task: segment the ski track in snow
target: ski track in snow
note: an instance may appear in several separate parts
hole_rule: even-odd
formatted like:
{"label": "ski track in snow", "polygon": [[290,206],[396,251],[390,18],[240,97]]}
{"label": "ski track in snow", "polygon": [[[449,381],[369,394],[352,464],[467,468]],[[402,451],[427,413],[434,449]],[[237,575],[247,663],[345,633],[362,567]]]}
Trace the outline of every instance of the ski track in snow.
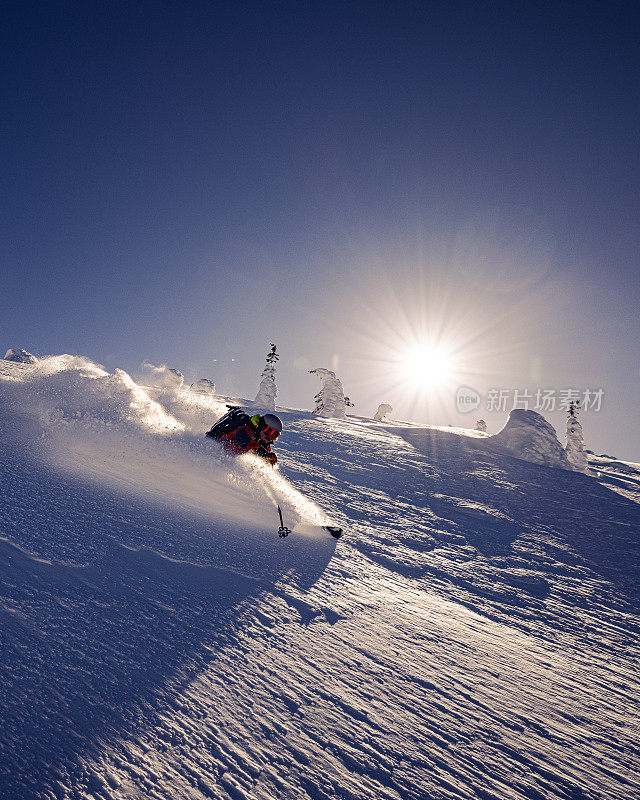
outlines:
{"label": "ski track in snow", "polygon": [[[1,670],[0,675],[0,797],[12,798],[203,798],[268,800],[272,798],[551,800],[633,800],[639,797],[638,702],[639,470],[604,456],[591,459],[600,478],[548,468],[481,450],[472,438],[446,430],[317,418],[306,412],[282,412],[286,433],[279,444],[280,476],[247,459],[228,460],[201,434],[224,409],[224,401],[195,399],[187,392],[142,390],[79,359],[28,366],[0,363],[1,476],[0,545]],[[282,504],[286,520],[333,521],[349,529],[345,538],[291,536],[279,541],[274,501]]]}

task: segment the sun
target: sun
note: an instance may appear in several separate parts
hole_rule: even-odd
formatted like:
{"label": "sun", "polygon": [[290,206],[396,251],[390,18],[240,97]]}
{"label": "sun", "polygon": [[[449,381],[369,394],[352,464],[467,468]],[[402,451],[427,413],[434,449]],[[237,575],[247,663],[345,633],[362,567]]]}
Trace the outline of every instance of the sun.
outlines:
{"label": "sun", "polygon": [[451,377],[453,370],[451,355],[442,345],[434,344],[424,344],[414,347],[406,353],[403,359],[403,369],[406,379],[418,388],[441,388]]}

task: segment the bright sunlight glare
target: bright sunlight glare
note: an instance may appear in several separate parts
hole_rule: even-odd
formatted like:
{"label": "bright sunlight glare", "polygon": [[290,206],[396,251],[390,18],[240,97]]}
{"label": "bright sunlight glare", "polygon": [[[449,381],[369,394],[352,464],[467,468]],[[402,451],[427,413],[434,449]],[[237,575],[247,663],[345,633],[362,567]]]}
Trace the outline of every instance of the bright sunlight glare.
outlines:
{"label": "bright sunlight glare", "polygon": [[409,351],[404,359],[404,366],[407,379],[417,387],[424,388],[439,388],[450,378],[452,371],[451,357],[442,346],[434,345],[422,345]]}

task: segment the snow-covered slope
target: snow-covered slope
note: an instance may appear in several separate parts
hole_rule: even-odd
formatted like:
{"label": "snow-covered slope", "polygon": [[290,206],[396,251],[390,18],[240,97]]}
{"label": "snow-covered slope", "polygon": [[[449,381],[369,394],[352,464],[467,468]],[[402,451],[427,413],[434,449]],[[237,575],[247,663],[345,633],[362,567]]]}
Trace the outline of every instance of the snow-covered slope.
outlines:
{"label": "snow-covered slope", "polygon": [[588,454],[589,467],[602,484],[626,497],[640,503],[640,464],[621,461],[611,456],[604,454],[600,455]]}
{"label": "snow-covered slope", "polygon": [[[318,418],[314,413],[280,410],[286,430],[279,443],[280,474],[248,458],[229,460],[202,434],[224,409],[224,399],[194,394],[184,387],[140,388],[123,373],[109,374],[84,359],[60,358],[29,365],[0,361],[0,476],[4,493],[0,517],[0,632],[0,797],[7,798],[368,798],[633,799],[640,793],[637,735],[640,505],[586,475],[518,460],[483,446],[487,439],[436,429]],[[331,519],[349,529],[339,543],[308,526]],[[277,538],[277,502],[296,531],[286,539]]]}

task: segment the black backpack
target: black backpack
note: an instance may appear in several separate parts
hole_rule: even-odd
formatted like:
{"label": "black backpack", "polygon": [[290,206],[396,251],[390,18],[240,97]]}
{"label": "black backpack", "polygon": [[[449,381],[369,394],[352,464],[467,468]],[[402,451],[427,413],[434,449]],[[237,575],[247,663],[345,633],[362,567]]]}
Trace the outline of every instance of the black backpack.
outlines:
{"label": "black backpack", "polygon": [[214,424],[212,428],[205,435],[215,439],[220,439],[221,436],[235,429],[240,425],[250,423],[251,417],[238,406],[226,405],[230,410]]}

